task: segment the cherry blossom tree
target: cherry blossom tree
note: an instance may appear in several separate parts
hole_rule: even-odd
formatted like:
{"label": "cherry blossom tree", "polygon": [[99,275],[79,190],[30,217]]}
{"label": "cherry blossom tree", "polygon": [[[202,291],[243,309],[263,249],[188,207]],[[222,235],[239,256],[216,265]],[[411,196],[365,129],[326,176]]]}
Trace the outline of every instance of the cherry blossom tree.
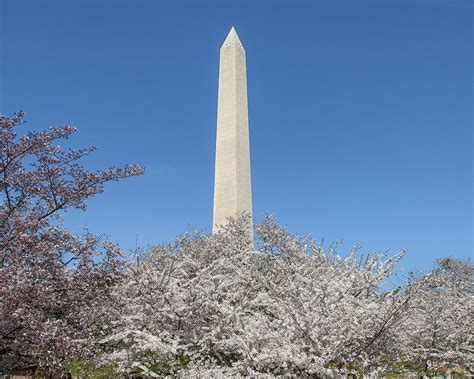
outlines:
{"label": "cherry blossom tree", "polygon": [[474,317],[474,266],[468,261],[451,258],[439,260],[436,268],[426,276],[411,281],[407,287],[419,286],[420,282],[426,282],[408,304],[407,315],[399,326],[393,330],[396,336],[394,360],[402,362],[405,372],[416,372],[428,376],[439,375],[444,371],[473,373],[474,351],[474,337],[473,333]]}
{"label": "cherry blossom tree", "polygon": [[17,131],[24,123],[24,113],[20,112],[11,117],[0,115],[0,355],[0,373],[6,373],[16,370],[35,369],[56,377],[65,375],[64,367],[71,356],[86,354],[89,349],[88,338],[101,331],[99,305],[106,301],[110,286],[121,276],[120,249],[108,241],[92,235],[76,236],[61,226],[60,214],[70,208],[85,209],[88,198],[103,191],[104,183],[144,173],[142,167],[131,165],[92,172],[80,165],[79,160],[95,150],[94,146],[82,149],[65,149],[56,144],[60,141],[67,139],[76,129],[70,126],[54,128],[44,131],[28,131],[18,137]]}
{"label": "cherry blossom tree", "polygon": [[151,376],[167,374],[191,376],[268,374],[272,375],[329,376],[338,373],[373,373],[387,368],[383,358],[390,354],[394,338],[390,332],[404,314],[405,306],[419,288],[414,286],[404,291],[381,291],[380,287],[403,255],[403,251],[390,257],[378,253],[361,260],[355,247],[344,259],[337,254],[337,245],[324,249],[312,239],[292,235],[270,217],[256,227],[257,234],[256,247],[252,248],[246,232],[246,216],[232,221],[218,234],[192,233],[179,236],[174,243],[155,246],[138,264],[130,263],[126,281],[114,289],[115,308],[109,311],[110,334],[99,341],[109,351],[102,356],[102,364],[115,364],[119,371],[128,375],[141,373]]}

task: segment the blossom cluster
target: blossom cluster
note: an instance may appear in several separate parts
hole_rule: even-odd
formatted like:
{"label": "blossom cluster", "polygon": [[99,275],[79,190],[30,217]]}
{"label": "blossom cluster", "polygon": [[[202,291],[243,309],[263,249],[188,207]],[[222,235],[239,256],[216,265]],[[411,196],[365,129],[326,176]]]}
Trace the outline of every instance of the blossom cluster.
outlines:
{"label": "blossom cluster", "polygon": [[[337,245],[324,250],[315,240],[292,235],[270,216],[256,227],[257,238],[254,246],[248,238],[247,228],[248,216],[232,220],[216,234],[192,233],[179,236],[174,243],[156,246],[137,262],[128,265],[124,281],[113,290],[114,302],[108,304],[110,333],[100,341],[109,348],[101,357],[102,364],[112,364],[124,375],[143,374],[153,377],[165,375],[188,376],[247,376],[251,375],[331,377],[338,374],[382,374],[394,369],[415,372],[421,363],[435,369],[447,364],[453,369],[472,361],[472,334],[469,327],[473,320],[472,283],[472,266],[457,263],[464,273],[446,269],[422,277],[403,288],[384,289],[384,284],[403,255],[403,251],[391,257],[379,253],[361,260],[356,248],[343,258],[337,252]],[[447,309],[432,304],[449,300]]]}

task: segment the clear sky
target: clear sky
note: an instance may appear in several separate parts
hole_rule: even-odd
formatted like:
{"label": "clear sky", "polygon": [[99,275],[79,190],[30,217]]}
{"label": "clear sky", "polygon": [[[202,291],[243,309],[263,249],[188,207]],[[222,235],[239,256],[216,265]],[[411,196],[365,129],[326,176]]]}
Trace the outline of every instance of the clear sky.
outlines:
{"label": "clear sky", "polygon": [[126,249],[145,245],[168,241],[191,226],[211,230],[219,48],[231,26],[235,26],[247,53],[248,86],[254,215],[257,221],[269,210],[292,231],[312,235],[326,244],[343,239],[346,250],[358,241],[366,252],[409,248],[402,267],[428,269],[436,258],[450,255],[466,258],[473,254],[472,187],[473,166],[472,103],[472,2],[451,0],[338,1],[89,1],[1,0],[1,112],[8,115],[20,109],[27,111],[28,128],[39,129],[71,123],[80,130],[70,141],[75,146],[97,144],[100,149],[85,162],[91,169],[126,162],[143,164],[147,170],[144,176],[108,185],[105,193],[91,200],[87,212],[69,212],[65,223],[76,230],[84,226],[97,233],[106,233]]}

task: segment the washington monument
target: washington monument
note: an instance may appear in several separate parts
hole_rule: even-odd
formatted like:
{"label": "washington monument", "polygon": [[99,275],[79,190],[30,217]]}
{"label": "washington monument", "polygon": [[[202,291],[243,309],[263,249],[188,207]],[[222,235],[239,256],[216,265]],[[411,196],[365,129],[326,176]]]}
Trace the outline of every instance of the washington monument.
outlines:
{"label": "washington monument", "polygon": [[[235,217],[244,212],[252,216],[252,205],[250,159],[248,113],[246,67],[246,56],[244,48],[233,26],[220,49],[217,124],[214,194],[213,223],[213,233],[221,226],[225,224],[228,217]],[[250,229],[250,236],[252,239],[252,223]]]}

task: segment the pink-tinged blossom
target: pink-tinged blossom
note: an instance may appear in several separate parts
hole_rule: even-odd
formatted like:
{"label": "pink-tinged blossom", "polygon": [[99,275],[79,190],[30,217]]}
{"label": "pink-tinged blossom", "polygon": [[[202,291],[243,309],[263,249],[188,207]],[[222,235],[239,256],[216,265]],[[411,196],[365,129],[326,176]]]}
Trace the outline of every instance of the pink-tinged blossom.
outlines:
{"label": "pink-tinged blossom", "polygon": [[85,209],[87,198],[103,191],[103,186],[107,182],[143,173],[143,167],[130,165],[92,172],[79,165],[80,159],[95,150],[95,146],[81,149],[64,149],[57,144],[61,140],[67,139],[76,129],[70,126],[60,127],[38,132],[30,131],[18,138],[16,130],[23,125],[24,112],[20,112],[11,117],[0,115],[0,354],[0,374],[23,369],[38,370],[48,375],[59,377],[65,375],[64,367],[71,357],[88,355],[93,352],[88,340],[102,331],[101,314],[97,310],[108,300],[110,286],[121,277],[120,248],[91,234],[79,237],[62,228],[60,224],[60,213],[70,208]]}

